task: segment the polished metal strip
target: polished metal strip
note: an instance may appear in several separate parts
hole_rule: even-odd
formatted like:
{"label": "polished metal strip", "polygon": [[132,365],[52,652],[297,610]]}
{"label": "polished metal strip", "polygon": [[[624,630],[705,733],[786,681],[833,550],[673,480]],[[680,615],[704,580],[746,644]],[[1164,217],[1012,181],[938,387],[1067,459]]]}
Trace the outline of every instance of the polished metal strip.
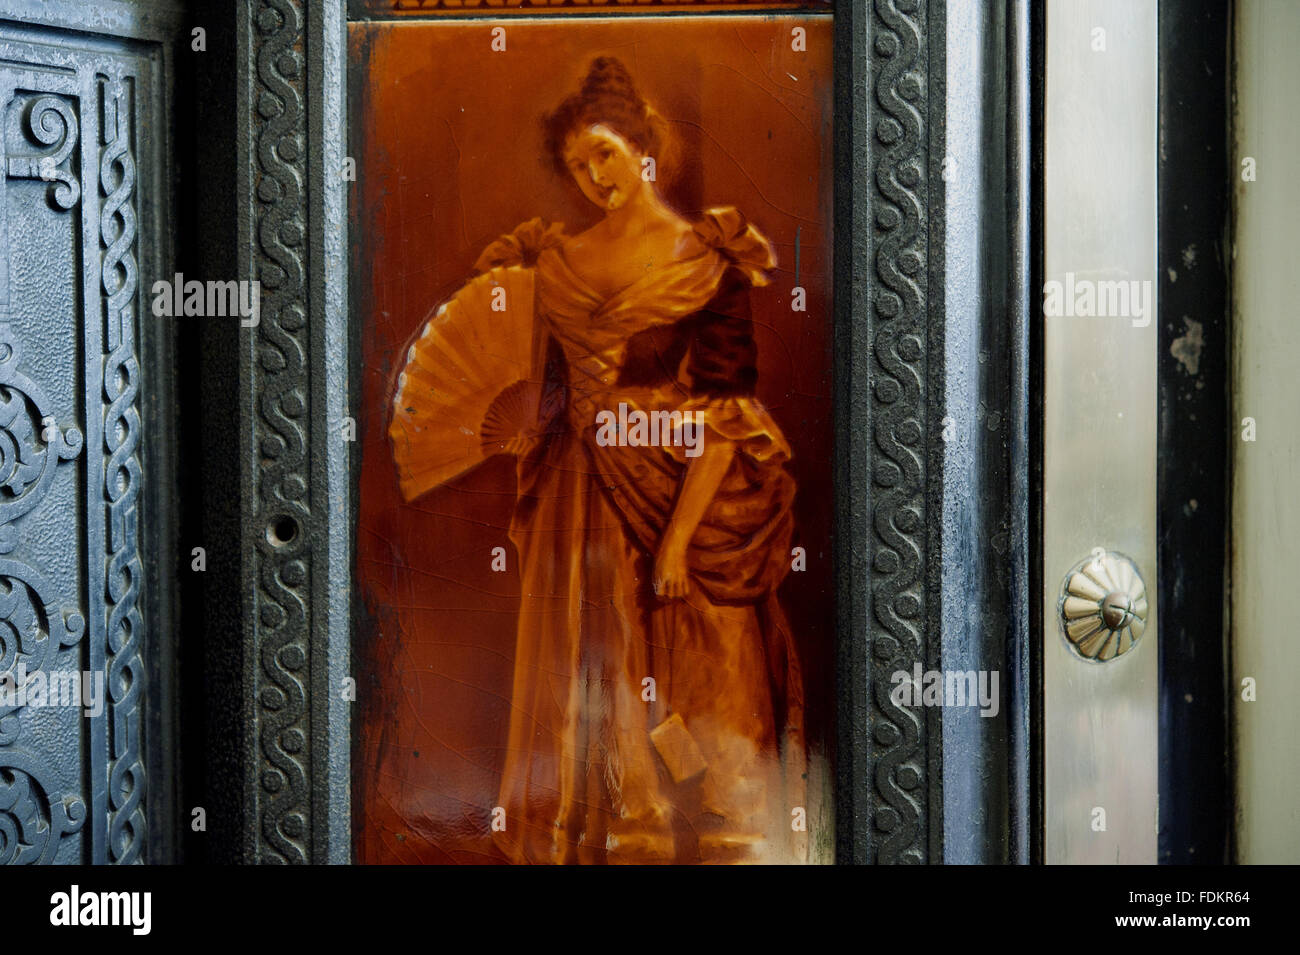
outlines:
{"label": "polished metal strip", "polygon": [[[1158,37],[1156,0],[1050,0],[1046,25],[1044,223],[1043,638],[1045,859],[1055,863],[1155,863],[1157,842],[1157,630],[1155,617],[1157,362],[1156,290]],[[1085,659],[1066,640],[1059,617],[1062,586],[1069,572],[1098,550],[1129,557],[1147,583],[1145,629],[1136,645],[1104,663]]]}

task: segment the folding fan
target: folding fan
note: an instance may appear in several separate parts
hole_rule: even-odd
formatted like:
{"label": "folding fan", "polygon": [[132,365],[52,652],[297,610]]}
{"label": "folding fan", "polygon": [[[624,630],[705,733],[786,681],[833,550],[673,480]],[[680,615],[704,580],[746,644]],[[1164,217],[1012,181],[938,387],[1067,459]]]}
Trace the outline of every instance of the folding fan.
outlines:
{"label": "folding fan", "polygon": [[474,278],[436,311],[408,352],[406,362],[399,376],[389,432],[403,497],[409,501],[470,469],[490,455],[509,450],[509,441],[535,417],[539,387],[533,383],[533,270],[513,266],[495,268]]}

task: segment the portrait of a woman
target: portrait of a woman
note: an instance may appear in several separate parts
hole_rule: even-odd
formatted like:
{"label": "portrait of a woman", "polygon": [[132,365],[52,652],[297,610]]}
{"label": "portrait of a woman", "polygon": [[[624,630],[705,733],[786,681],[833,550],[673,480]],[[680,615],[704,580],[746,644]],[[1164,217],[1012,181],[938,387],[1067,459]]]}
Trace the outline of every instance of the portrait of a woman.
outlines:
{"label": "portrait of a woman", "polygon": [[[602,213],[594,226],[572,235],[561,225],[534,218],[485,248],[476,268],[528,270],[536,372],[529,400],[515,401],[503,449],[516,457],[518,491],[509,533],[519,559],[520,595],[508,731],[493,840],[510,861],[531,863],[798,862],[804,760],[803,687],[795,642],[775,592],[790,567],[794,479],[785,467],[792,451],[780,429],[755,396],[757,363],[749,300],[777,264],[768,238],[735,207],[715,207],[690,217],[671,207],[658,186],[676,159],[671,132],[620,60],[606,55],[591,62],[578,88],[543,118],[545,141],[555,170]],[[601,412],[628,420],[639,412],[669,423],[655,441],[598,439]],[[417,465],[420,436],[395,437],[393,447],[399,474]],[[693,446],[680,438],[692,426],[699,431]]]}

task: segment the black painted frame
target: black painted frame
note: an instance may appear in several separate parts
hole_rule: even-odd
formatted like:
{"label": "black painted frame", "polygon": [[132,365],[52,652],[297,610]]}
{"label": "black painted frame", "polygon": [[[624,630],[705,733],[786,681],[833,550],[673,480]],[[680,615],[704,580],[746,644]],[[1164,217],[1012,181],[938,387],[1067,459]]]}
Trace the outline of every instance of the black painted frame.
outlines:
{"label": "black painted frame", "polygon": [[1190,0],[1162,0],[1159,7],[1159,72],[1158,261],[1159,265],[1158,474],[1159,727],[1159,862],[1163,864],[1229,863],[1233,813],[1230,765],[1226,598],[1229,522],[1230,423],[1229,418],[1231,185],[1236,175],[1229,163],[1232,4],[1206,4]]}

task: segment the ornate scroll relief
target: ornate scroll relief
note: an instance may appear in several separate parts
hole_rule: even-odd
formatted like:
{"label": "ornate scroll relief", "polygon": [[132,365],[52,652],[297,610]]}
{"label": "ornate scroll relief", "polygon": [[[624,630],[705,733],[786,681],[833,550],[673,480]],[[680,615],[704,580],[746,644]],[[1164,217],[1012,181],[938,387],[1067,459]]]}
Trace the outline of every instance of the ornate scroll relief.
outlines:
{"label": "ornate scroll relief", "polygon": [[84,440],[76,427],[59,428],[42,388],[19,371],[22,354],[8,323],[0,323],[0,684],[0,864],[52,863],[62,836],[79,830],[86,818],[86,803],[79,795],[61,792],[51,777],[49,762],[22,746],[20,713],[36,679],[43,680],[58,652],[78,643],[85,631],[85,618],[79,610],[57,606],[51,585],[37,569],[10,556],[20,544],[23,530],[17,522],[44,500],[58,465],[80,454]]}
{"label": "ornate scroll relief", "polygon": [[872,470],[874,484],[871,649],[873,660],[872,741],[875,791],[872,799],[878,863],[923,863],[929,860],[929,828],[938,822],[928,819],[931,749],[937,745],[937,713],[898,705],[890,699],[892,673],[928,667],[924,599],[927,470],[926,466],[927,286],[927,40],[925,5],[916,0],[875,0],[871,24],[875,104],[873,156],[874,187],[871,199],[876,225],[874,241],[876,290],[872,300],[872,415],[874,419]]}
{"label": "ornate scroll relief", "polygon": [[[9,302],[7,259],[0,285],[0,864],[53,863],[63,837],[80,830],[87,817],[87,804],[79,793],[62,791],[57,767],[39,747],[33,748],[23,739],[24,714],[40,683],[42,697],[60,652],[79,643],[87,628],[82,609],[59,606],[56,587],[40,570],[16,556],[26,528],[21,520],[45,500],[60,464],[79,456],[84,438],[76,426],[60,427],[43,388],[22,372],[22,348],[8,320]],[[73,107],[59,96],[37,95],[21,105],[21,130],[34,144],[52,149],[34,156],[9,156],[3,163],[4,175],[11,179],[40,179],[50,182],[48,201],[59,212],[78,204],[82,190],[69,161],[78,143],[79,129]],[[7,90],[2,103],[9,104],[13,91]],[[5,196],[0,179],[0,204]]]}
{"label": "ornate scroll relief", "polygon": [[49,192],[51,201],[57,209],[68,210],[77,204],[81,195],[80,183],[72,172],[59,168],[71,156],[78,139],[78,126],[72,107],[62,99],[52,96],[42,96],[31,101],[25,109],[25,129],[31,137],[41,144],[55,148],[44,155],[8,157],[6,171],[9,178],[41,179],[53,183]]}
{"label": "ornate scroll relief", "polygon": [[303,58],[305,9],[301,0],[268,0],[247,3],[256,71],[251,120],[256,161],[254,277],[262,284],[262,305],[253,374],[257,408],[253,420],[255,448],[258,455],[258,514],[265,529],[256,535],[256,698],[259,751],[258,790],[253,796],[259,834],[256,862],[308,862],[311,821],[307,681],[310,644],[309,598],[311,573],[308,430],[309,392],[305,226],[306,221],[305,86]]}

